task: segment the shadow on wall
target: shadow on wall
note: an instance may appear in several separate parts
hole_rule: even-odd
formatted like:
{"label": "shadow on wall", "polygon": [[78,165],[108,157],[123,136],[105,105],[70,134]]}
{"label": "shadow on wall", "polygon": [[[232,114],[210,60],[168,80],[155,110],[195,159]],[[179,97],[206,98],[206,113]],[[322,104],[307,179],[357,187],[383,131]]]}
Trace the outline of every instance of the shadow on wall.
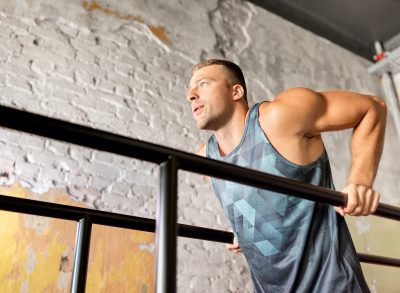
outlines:
{"label": "shadow on wall", "polygon": [[[70,292],[71,277],[73,265],[73,254],[77,223],[71,221],[0,211],[0,292]],[[154,234],[150,233],[119,228],[94,225],[92,231],[91,246],[87,279],[86,292],[137,292],[141,293],[154,292]],[[0,194],[16,197],[55,202],[61,204],[86,207],[83,203],[73,201],[62,189],[54,189],[44,194],[39,195],[29,192],[17,183],[10,187],[0,187]]]}

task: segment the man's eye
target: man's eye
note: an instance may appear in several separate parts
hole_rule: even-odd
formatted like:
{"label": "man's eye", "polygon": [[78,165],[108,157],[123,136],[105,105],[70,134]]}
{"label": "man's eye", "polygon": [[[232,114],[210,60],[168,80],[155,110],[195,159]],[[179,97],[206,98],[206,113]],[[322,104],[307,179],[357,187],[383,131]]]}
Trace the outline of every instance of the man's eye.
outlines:
{"label": "man's eye", "polygon": [[202,83],[201,81],[199,85],[201,88],[207,85],[209,83],[204,81]]}

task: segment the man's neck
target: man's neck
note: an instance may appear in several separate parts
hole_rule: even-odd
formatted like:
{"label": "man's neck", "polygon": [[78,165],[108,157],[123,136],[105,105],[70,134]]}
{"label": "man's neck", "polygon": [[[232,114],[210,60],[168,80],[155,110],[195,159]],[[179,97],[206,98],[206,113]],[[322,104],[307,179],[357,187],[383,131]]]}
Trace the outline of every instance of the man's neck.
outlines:
{"label": "man's neck", "polygon": [[240,110],[236,110],[235,113],[228,123],[221,128],[213,132],[216,138],[218,143],[220,155],[225,156],[231,152],[237,147],[240,142],[244,132],[246,119],[248,114],[249,110],[248,108],[240,108]]}

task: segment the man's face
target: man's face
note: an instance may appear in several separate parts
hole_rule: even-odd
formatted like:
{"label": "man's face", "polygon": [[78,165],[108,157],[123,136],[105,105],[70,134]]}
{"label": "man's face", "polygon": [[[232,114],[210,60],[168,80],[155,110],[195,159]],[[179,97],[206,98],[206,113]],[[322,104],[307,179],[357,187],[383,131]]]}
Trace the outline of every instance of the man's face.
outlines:
{"label": "man's face", "polygon": [[227,79],[228,74],[225,68],[221,65],[211,65],[202,68],[194,72],[188,87],[187,100],[191,103],[192,113],[198,128],[208,130],[216,131],[226,123],[232,115],[233,98],[233,93],[232,86],[229,86]]}

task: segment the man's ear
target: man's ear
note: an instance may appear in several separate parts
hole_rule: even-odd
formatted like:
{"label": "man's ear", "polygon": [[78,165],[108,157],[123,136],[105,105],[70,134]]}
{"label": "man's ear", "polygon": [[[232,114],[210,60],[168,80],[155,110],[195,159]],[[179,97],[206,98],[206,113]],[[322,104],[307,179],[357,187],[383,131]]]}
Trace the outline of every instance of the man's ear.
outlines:
{"label": "man's ear", "polygon": [[235,84],[234,86],[233,84],[233,100],[237,101],[238,100],[239,100],[244,97],[244,91],[243,87],[239,84]]}

